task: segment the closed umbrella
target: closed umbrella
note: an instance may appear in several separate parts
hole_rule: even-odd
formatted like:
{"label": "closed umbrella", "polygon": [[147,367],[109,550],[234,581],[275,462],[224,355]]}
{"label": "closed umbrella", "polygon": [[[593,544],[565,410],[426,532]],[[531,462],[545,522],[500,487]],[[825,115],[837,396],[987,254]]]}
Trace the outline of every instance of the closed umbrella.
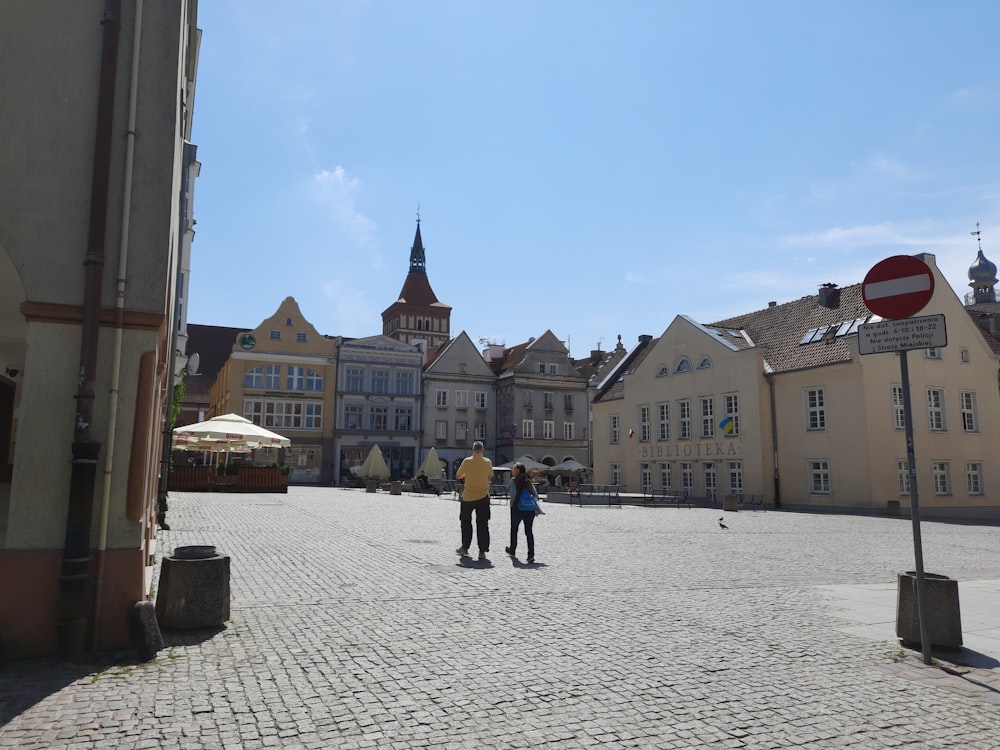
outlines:
{"label": "closed umbrella", "polygon": [[388,479],[390,475],[390,471],[378,445],[374,445],[363,463],[359,472],[358,476],[365,478],[369,477],[376,478],[384,478]]}
{"label": "closed umbrella", "polygon": [[430,480],[442,478],[442,471],[441,462],[436,451],[436,447],[431,446],[425,459],[418,470],[418,475],[422,470]]}

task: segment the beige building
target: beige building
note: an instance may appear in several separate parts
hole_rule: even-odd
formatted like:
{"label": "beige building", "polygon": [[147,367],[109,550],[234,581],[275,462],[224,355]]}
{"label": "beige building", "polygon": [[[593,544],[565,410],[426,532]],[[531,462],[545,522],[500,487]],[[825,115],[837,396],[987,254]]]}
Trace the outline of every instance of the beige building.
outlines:
{"label": "beige building", "polygon": [[0,7],[0,99],[4,104],[0,158],[5,178],[0,186],[0,497],[0,650],[5,657],[56,653],[73,658],[88,648],[127,647],[131,606],[148,596],[155,538],[157,488],[174,348],[178,272],[184,237],[189,237],[191,177],[196,164],[190,141],[199,38],[195,0],[121,4],[121,17],[109,13],[104,0],[11,0]]}
{"label": "beige building", "polygon": [[332,477],[336,376],[336,352],[338,340],[322,336],[303,316],[295,299],[287,297],[275,313],[253,330],[238,333],[231,345],[231,352],[218,374],[209,392],[209,417],[234,412],[291,440],[293,444],[287,449],[263,448],[254,451],[249,459],[258,464],[287,464],[290,468],[289,481],[299,483],[330,483]]}
{"label": "beige building", "polygon": [[[694,497],[707,499],[737,493],[763,494],[770,505],[889,509],[910,506],[899,356],[895,353],[859,355],[857,328],[875,319],[864,305],[860,284],[833,291],[823,307],[818,294],[707,325],[679,315],[658,339],[646,337],[599,386],[593,403],[595,482],[620,484],[633,492],[652,487],[687,491]],[[948,346],[908,352],[918,496],[922,508],[953,512],[975,512],[999,507],[1000,396],[997,386],[1000,347],[989,303],[964,307],[938,269],[932,254],[921,255],[936,279],[934,295],[919,315],[945,315]]]}

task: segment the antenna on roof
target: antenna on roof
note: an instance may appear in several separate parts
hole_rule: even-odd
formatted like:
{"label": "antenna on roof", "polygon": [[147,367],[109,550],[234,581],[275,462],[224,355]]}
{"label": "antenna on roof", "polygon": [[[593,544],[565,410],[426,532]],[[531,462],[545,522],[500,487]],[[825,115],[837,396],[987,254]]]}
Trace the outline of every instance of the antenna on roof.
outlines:
{"label": "antenna on roof", "polygon": [[420,204],[418,199],[417,207],[416,220],[419,225],[420,222]]}
{"label": "antenna on roof", "polygon": [[981,237],[980,224],[978,221],[976,224],[977,230],[973,232],[969,234],[977,238],[978,249],[981,253]]}

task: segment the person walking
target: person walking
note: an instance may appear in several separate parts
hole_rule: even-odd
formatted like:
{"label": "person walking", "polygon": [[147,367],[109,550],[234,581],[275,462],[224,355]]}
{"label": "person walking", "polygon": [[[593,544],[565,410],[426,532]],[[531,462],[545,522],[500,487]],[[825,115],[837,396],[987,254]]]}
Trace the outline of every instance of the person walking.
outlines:
{"label": "person walking", "polygon": [[472,448],[472,455],[464,459],[455,475],[457,480],[465,480],[460,502],[460,515],[461,545],[455,552],[461,556],[466,556],[472,541],[472,514],[476,515],[476,533],[480,560],[486,560],[486,554],[489,550],[490,538],[489,528],[490,510],[489,486],[493,473],[493,467],[491,461],[483,455],[484,447],[482,441],[474,441]]}
{"label": "person walking", "polygon": [[505,552],[512,557],[516,557],[516,551],[519,526],[523,523],[527,543],[528,563],[534,563],[535,549],[533,527],[536,512],[535,508],[528,510],[523,510],[519,508],[522,491],[527,491],[534,499],[534,505],[538,507],[538,495],[537,490],[530,478],[523,463],[517,462],[512,466],[509,493],[510,513],[511,517],[510,546],[505,548]]}

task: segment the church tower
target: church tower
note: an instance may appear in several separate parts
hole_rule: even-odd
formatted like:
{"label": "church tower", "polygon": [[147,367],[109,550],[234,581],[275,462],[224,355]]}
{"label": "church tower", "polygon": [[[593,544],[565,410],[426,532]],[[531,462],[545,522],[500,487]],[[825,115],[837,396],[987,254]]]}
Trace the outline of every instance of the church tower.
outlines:
{"label": "church tower", "polygon": [[421,236],[419,215],[414,240],[410,251],[409,270],[397,300],[382,313],[384,335],[420,347],[425,354],[433,347],[438,347],[450,340],[450,319],[451,307],[438,301],[427,279],[425,252]]}

